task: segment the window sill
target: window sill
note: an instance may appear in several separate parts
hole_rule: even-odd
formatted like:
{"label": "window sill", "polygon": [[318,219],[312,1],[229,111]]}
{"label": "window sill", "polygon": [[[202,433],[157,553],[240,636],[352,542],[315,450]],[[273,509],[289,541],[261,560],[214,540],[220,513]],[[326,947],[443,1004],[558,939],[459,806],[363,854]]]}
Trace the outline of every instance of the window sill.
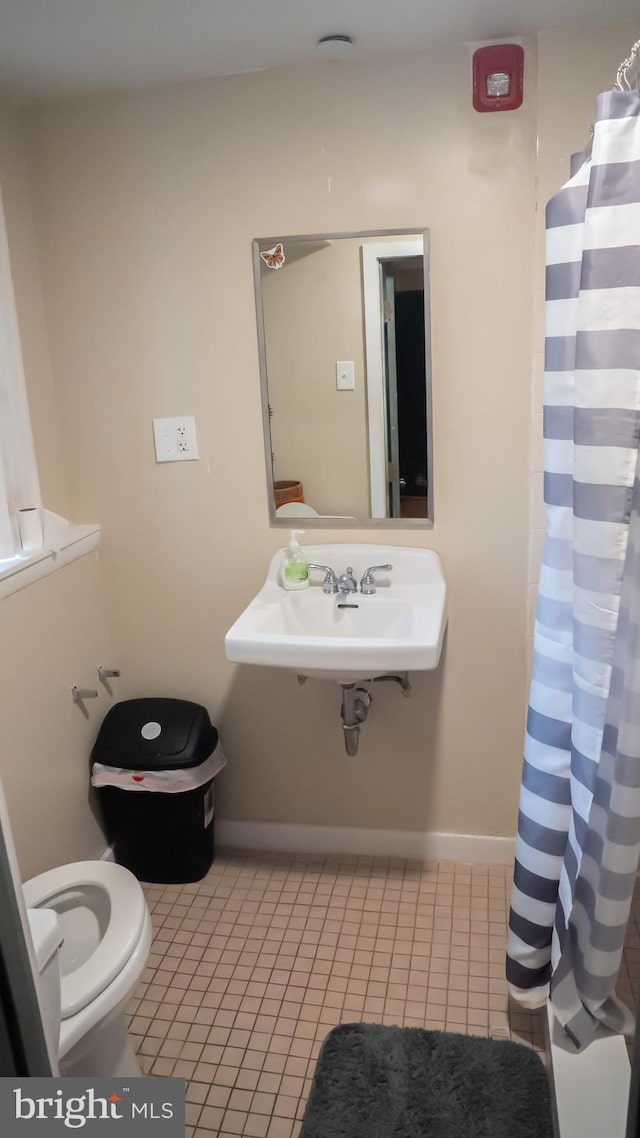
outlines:
{"label": "window sill", "polygon": [[99,546],[101,527],[92,523],[87,525],[70,525],[66,533],[59,551],[42,550],[27,557],[17,558],[9,562],[0,562],[0,600],[92,552]]}

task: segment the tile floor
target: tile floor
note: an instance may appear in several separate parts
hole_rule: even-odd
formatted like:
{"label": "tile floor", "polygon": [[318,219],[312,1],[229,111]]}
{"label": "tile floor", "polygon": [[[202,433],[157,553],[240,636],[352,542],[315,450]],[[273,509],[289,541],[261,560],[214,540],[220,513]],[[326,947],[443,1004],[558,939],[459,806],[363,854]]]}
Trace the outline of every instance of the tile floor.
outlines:
{"label": "tile floor", "polygon": [[431,868],[400,859],[264,854],[231,851],[218,854],[209,875],[196,885],[145,886],[154,926],[152,952],[140,987],[130,1007],[131,1030],[146,1073],[187,1078],[187,1138],[238,1138],[295,1138],[298,1132],[322,1039],[337,1023],[357,1020],[433,1028],[510,1038],[545,1051],[540,1016],[508,1010],[504,977],[505,930],[511,871],[500,866],[473,866],[443,863]]}

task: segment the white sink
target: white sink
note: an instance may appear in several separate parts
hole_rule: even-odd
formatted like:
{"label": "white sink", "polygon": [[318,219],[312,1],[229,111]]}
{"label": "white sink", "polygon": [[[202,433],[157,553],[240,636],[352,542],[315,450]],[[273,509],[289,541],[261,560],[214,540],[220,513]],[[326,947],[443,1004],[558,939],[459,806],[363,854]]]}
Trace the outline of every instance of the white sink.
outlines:
{"label": "white sink", "polygon": [[[431,550],[383,545],[330,544],[303,546],[308,561],[331,566],[339,577],[350,565],[358,582],[368,566],[391,563],[392,571],[376,574],[377,590],[375,594],[326,595],[322,590],[323,573],[311,569],[309,589],[297,591],[285,591],[278,580],[285,550],[279,550],[272,559],[264,586],[230,629],[225,637],[226,658],[235,662],[288,668],[304,675],[335,679],[342,684],[390,673],[435,669],[438,665],[446,624],[446,588],[439,556]],[[338,607],[344,603],[358,607]]]}

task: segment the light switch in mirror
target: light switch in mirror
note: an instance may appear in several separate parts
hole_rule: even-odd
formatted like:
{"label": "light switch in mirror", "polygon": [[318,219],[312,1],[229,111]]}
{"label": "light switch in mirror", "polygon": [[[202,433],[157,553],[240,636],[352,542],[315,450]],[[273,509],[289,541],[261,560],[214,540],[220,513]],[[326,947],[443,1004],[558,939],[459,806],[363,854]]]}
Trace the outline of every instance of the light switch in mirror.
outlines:
{"label": "light switch in mirror", "polygon": [[271,522],[275,525],[290,525],[292,518],[304,518],[305,526],[432,525],[433,512],[430,367],[429,258],[428,230],[395,231],[272,237],[254,240],[253,249],[267,475]]}

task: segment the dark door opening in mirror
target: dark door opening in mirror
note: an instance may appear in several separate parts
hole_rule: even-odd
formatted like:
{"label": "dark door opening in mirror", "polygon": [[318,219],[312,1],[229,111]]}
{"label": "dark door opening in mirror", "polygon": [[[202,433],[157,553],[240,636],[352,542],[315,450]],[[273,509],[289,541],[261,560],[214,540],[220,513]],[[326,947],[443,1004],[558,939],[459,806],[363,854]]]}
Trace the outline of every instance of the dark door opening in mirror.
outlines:
{"label": "dark door opening in mirror", "polygon": [[428,518],[427,439],[425,427],[427,414],[425,375],[425,330],[424,279],[421,259],[415,256],[382,263],[384,303],[385,353],[385,383],[388,454],[387,513],[390,518]]}

